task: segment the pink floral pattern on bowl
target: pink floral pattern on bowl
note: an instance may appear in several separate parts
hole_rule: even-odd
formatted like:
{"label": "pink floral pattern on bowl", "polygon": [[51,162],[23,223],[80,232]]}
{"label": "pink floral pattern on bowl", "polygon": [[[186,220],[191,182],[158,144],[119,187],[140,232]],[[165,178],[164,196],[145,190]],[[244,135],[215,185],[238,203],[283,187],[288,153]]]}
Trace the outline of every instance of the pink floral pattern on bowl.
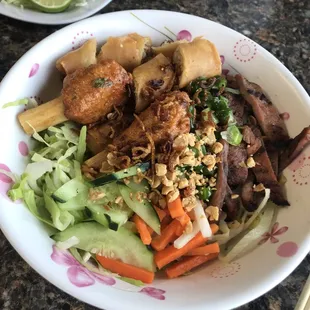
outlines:
{"label": "pink floral pattern on bowl", "polygon": [[212,278],[218,279],[222,279],[227,278],[231,276],[233,276],[239,272],[241,268],[241,266],[239,262],[233,262],[225,264],[221,263],[216,264],[210,272]]}
{"label": "pink floral pattern on bowl", "polygon": [[140,293],[141,293],[145,294],[153,298],[160,300],[165,300],[165,295],[164,297],[165,292],[164,290],[155,288],[153,287],[146,287],[142,289],[141,288]]}
{"label": "pink floral pattern on bowl", "polygon": [[190,42],[192,40],[192,36],[190,32],[187,30],[182,30],[177,34],[176,39],[179,40],[186,40]]}
{"label": "pink floral pattern on bowl", "polygon": [[28,77],[30,78],[37,74],[38,71],[40,66],[38,63],[34,63],[31,68],[30,73],[29,71],[29,75]]}
{"label": "pink floral pattern on bowl", "polygon": [[289,242],[285,242],[278,247],[277,251],[277,255],[284,258],[288,258],[293,256],[297,253],[298,249],[298,245],[294,242],[290,241]]}
{"label": "pink floral pattern on bowl", "polygon": [[[7,200],[12,201],[8,198],[7,193],[7,192],[11,187],[13,181],[10,177],[5,174],[0,172],[0,195],[4,197]],[[0,163],[0,169],[4,170],[5,171],[11,172],[10,168],[6,165],[2,163]]]}
{"label": "pink floral pattern on bowl", "polygon": [[[88,270],[88,269],[80,264],[68,251],[62,250],[57,247],[54,244],[52,249],[51,259],[56,263],[68,267],[67,272],[67,276],[70,282],[74,285],[78,287],[86,287],[91,286],[98,282],[106,285],[113,286],[116,284],[116,280],[112,277],[103,275],[103,274]],[[145,287],[138,291],[134,291],[140,293],[159,300],[165,300],[165,292],[164,290],[152,287]]]}
{"label": "pink floral pattern on bowl", "polygon": [[292,172],[292,175],[293,181],[296,185],[303,186],[308,186],[309,183],[310,185],[310,156],[303,153],[298,157],[297,157],[293,163],[288,167]]}
{"label": "pink floral pattern on bowl", "polygon": [[20,141],[18,145],[18,148],[21,155],[26,157],[27,155],[28,157],[29,151],[28,146],[24,141]]}
{"label": "pink floral pattern on bowl", "polygon": [[88,40],[94,37],[93,33],[92,33],[88,31],[79,31],[81,32],[77,32],[72,39],[72,50],[74,50],[80,47]]}
{"label": "pink floral pattern on bowl", "polygon": [[277,221],[272,227],[270,233],[268,232],[264,233],[261,240],[260,240],[258,244],[261,245],[265,243],[269,240],[272,242],[270,243],[278,243],[279,241],[280,240],[276,237],[285,233],[288,229],[287,225],[280,228],[279,229],[279,224]]}
{"label": "pink floral pattern on bowl", "polygon": [[63,251],[58,248],[54,245],[53,247],[53,251],[51,255],[52,260],[59,265],[63,265],[70,268],[67,269],[67,274],[68,278],[72,284],[78,287],[84,287],[93,285],[97,281],[103,284],[112,286],[117,282],[111,277],[105,276],[101,274],[90,271],[85,267],[80,264],[68,251]]}

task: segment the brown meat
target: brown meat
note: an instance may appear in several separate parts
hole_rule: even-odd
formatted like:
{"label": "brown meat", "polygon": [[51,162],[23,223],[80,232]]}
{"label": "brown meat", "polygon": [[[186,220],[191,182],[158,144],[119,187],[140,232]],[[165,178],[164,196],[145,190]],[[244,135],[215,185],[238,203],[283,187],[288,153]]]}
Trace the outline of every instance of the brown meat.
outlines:
{"label": "brown meat", "polygon": [[106,60],[85,68],[78,69],[73,73],[68,75],[65,79],[62,93],[63,97],[63,101],[65,109],[64,113],[67,118],[82,124],[87,124],[94,123],[100,120],[105,116],[112,111],[114,107],[123,105],[127,99],[127,84],[131,83],[131,78],[124,69],[119,64],[112,60]]}
{"label": "brown meat", "polygon": [[254,192],[253,185],[254,187],[254,176],[252,172],[249,172],[248,177],[242,188],[241,192],[241,196],[242,204],[247,211],[252,212],[256,210],[264,196],[264,192]]}
{"label": "brown meat", "polygon": [[277,177],[272,167],[272,165],[267,153],[264,147],[263,147],[253,156],[256,164],[252,169],[256,177],[257,183],[262,183],[266,188],[270,188],[271,192],[271,199],[275,204],[283,206],[288,206],[289,204],[284,195],[282,188],[278,182]]}
{"label": "brown meat", "polygon": [[232,111],[233,114],[238,126],[240,126],[244,125],[248,112],[246,108],[245,100],[244,99],[242,96],[233,94],[231,93],[225,92],[224,95],[228,100],[229,102],[229,106]]}
{"label": "brown meat", "polygon": [[256,84],[248,82],[242,75],[236,75],[236,80],[239,86],[241,94],[243,95],[246,100],[251,106],[254,114],[263,132],[268,138],[270,140],[276,142],[286,142],[289,138],[288,133],[284,122],[280,116],[278,110],[272,104],[264,94],[260,86]]}
{"label": "brown meat", "polygon": [[272,142],[266,139],[264,139],[264,145],[266,149],[267,153],[268,156],[271,163],[272,168],[277,178],[278,178],[279,170],[279,155],[280,149]]}
{"label": "brown meat", "polygon": [[225,202],[224,207],[225,205],[225,210],[227,213],[228,218],[231,220],[235,220],[240,207],[240,197],[234,198],[233,200],[232,195],[233,193],[229,186],[227,184],[227,193],[225,198]]}
{"label": "brown meat", "polygon": [[227,81],[227,86],[234,89],[238,89],[239,88],[237,83],[236,80],[235,76],[231,75],[227,75],[226,77]]}
{"label": "brown meat", "polygon": [[310,144],[310,126],[305,128],[304,128],[300,134],[290,141],[288,146],[281,155],[279,161],[279,171],[280,173],[296,159],[305,148],[307,146]]}
{"label": "brown meat", "polygon": [[138,119],[135,119],[131,126],[113,140],[113,145],[121,152],[125,152],[129,150],[134,146],[143,146],[149,143],[149,137],[151,137],[155,145],[162,144],[169,140],[172,140],[177,136],[183,133],[188,133],[190,130],[190,121],[188,113],[188,109],[191,101],[186,92],[175,91],[163,95],[156,99],[154,103],[139,115]]}
{"label": "brown meat", "polygon": [[256,153],[260,148],[262,144],[262,142],[260,138],[256,136],[252,130],[249,126],[244,126],[242,132],[243,136],[243,140],[247,143],[247,152],[248,156],[250,156]]}
{"label": "brown meat", "polygon": [[227,181],[228,179],[228,185],[231,187],[235,187],[242,184],[246,181],[248,174],[248,169],[245,164],[245,162],[247,159],[247,151],[244,143],[242,143],[238,146],[234,146],[230,145],[229,147],[228,156],[228,166],[229,168]]}
{"label": "brown meat", "polygon": [[220,154],[220,158],[221,160],[218,165],[217,173],[217,177],[216,190],[213,194],[211,198],[210,205],[218,207],[220,209],[222,208],[223,204],[227,191],[227,181],[228,165],[227,161],[228,149],[228,143],[223,139],[221,139],[220,142],[223,146],[223,150]]}

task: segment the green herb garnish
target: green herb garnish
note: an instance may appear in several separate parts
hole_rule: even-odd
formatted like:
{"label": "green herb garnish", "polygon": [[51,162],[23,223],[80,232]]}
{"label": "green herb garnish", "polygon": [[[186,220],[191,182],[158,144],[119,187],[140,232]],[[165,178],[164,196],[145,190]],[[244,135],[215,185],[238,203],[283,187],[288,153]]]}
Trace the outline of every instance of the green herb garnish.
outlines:
{"label": "green herb garnish", "polygon": [[96,88],[102,88],[111,87],[113,85],[113,81],[107,78],[98,78],[92,81],[92,83],[93,87]]}

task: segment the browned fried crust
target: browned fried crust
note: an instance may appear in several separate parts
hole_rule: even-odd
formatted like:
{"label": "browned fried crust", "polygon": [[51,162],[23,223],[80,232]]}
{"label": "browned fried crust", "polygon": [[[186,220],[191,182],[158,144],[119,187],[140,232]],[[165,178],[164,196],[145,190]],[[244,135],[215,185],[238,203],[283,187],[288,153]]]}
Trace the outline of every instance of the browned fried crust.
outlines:
{"label": "browned fried crust", "polygon": [[134,146],[143,146],[150,142],[146,134],[147,131],[156,145],[163,144],[170,140],[172,140],[180,134],[189,132],[190,128],[190,122],[188,112],[188,108],[190,104],[190,99],[187,94],[187,93],[179,91],[174,91],[160,97],[138,116],[139,120],[137,119],[120,135],[113,140],[113,144],[117,149],[119,151],[126,152]]}
{"label": "browned fried crust", "polygon": [[[113,107],[123,105],[127,98],[127,94],[126,85],[131,82],[131,78],[123,67],[113,60],[106,60],[94,65],[84,68],[79,69],[66,77],[62,93],[65,110],[64,114],[69,119],[82,124],[88,124],[97,122],[110,112],[112,111]],[[97,79],[106,79],[107,83],[101,87],[95,87],[94,84]]]}

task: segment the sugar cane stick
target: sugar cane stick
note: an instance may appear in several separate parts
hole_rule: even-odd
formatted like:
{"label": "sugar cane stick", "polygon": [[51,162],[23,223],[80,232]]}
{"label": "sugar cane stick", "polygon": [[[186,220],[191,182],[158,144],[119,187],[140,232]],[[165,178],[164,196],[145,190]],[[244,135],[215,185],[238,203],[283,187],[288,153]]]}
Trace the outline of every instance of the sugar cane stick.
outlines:
{"label": "sugar cane stick", "polygon": [[27,110],[23,112],[18,115],[18,119],[22,127],[27,134],[30,135],[34,133],[33,128],[38,132],[42,131],[46,129],[51,126],[54,126],[68,120],[64,114],[64,108],[62,98],[58,97],[58,98],[54,99],[35,108]]}

